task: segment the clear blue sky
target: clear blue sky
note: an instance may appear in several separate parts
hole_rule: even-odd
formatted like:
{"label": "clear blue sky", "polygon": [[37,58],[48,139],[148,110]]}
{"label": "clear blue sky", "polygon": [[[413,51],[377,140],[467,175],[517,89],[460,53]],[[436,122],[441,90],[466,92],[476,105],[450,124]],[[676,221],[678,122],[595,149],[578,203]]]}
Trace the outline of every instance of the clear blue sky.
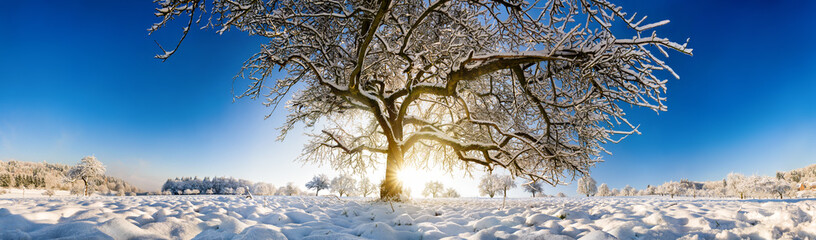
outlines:
{"label": "clear blue sky", "polygon": [[[302,186],[316,171],[336,174],[326,168],[292,162],[299,152],[304,140],[300,132],[293,132],[285,142],[273,141],[286,111],[278,111],[266,120],[262,120],[269,110],[256,101],[245,99],[232,102],[232,78],[246,58],[256,51],[262,40],[234,31],[220,36],[209,30],[193,30],[177,55],[163,63],[151,57],[158,52],[154,40],[169,46],[179,37],[181,26],[176,25],[149,37],[146,30],[156,20],[152,1],[10,1],[0,8],[0,22],[5,23],[0,40],[0,160],[44,161],[72,164],[84,156],[94,154],[109,167],[109,172],[147,188],[156,188],[169,176],[231,176],[281,185],[291,181]],[[642,135],[629,137],[622,143],[606,147],[615,154],[592,170],[593,178],[618,189],[629,184],[638,188],[682,178],[697,180],[719,180],[731,171],[767,175],[816,163],[816,35],[816,1],[638,1],[617,1],[626,11],[649,15],[652,22],[670,18],[671,23],[658,29],[659,33],[681,42],[688,37],[695,54],[692,58],[674,53],[667,61],[682,77],[668,82],[668,111],[658,114],[645,109],[629,108],[630,120],[641,125]],[[459,189],[465,196],[476,195],[475,180],[454,180],[450,177],[439,177]],[[547,189],[550,194],[560,191],[574,195],[574,186]],[[382,174],[379,170],[372,178],[379,179]],[[518,189],[513,195],[526,196]]]}

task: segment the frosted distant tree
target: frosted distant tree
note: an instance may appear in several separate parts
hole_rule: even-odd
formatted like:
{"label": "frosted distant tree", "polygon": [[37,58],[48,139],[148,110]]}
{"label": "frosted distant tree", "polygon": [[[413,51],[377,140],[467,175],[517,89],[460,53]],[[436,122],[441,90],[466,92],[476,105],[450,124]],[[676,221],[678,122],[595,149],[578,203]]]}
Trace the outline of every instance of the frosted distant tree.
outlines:
{"label": "frosted distant tree", "polygon": [[656,195],[657,193],[657,188],[655,186],[649,185],[648,185],[646,189],[644,190],[646,190],[645,194],[648,195]]}
{"label": "frosted distant tree", "polygon": [[625,196],[634,196],[636,191],[634,188],[629,185],[627,185],[623,188],[622,193],[622,195]]}
{"label": "frosted distant tree", "polygon": [[744,175],[737,173],[732,172],[727,175],[726,179],[728,191],[730,195],[736,195],[740,197],[740,199],[744,199],[746,192],[749,192],[753,184]]}
{"label": "frosted distant tree", "polygon": [[487,174],[482,177],[482,178],[479,185],[478,186],[480,195],[486,195],[492,198],[499,192],[498,185],[498,179],[495,175],[491,174]]}
{"label": "frosted distant tree", "polygon": [[258,182],[252,185],[250,189],[250,192],[255,195],[274,195],[276,188],[274,185],[268,183]]}
{"label": "frosted distant tree", "polygon": [[566,196],[563,192],[559,192],[556,196],[562,198],[566,197]]}
{"label": "frosted distant tree", "polygon": [[543,191],[542,185],[541,183],[536,181],[537,182],[532,182],[528,184],[524,184],[523,186],[524,190],[531,193],[534,198],[536,197],[536,193],[539,193]]}
{"label": "frosted distant tree", "polygon": [[502,176],[497,176],[496,188],[503,194],[503,207],[506,200],[507,196],[507,191],[517,186],[512,176],[508,175],[504,175]]}
{"label": "frosted distant tree", "polygon": [[356,180],[351,177],[351,176],[346,174],[342,174],[331,181],[331,191],[337,193],[341,197],[344,195],[348,196],[355,191],[356,184]]}
{"label": "frosted distant tree", "polygon": [[770,177],[766,177],[757,177],[754,184],[756,193],[756,195],[760,195],[777,196],[782,200],[784,195],[789,193],[792,189],[792,184],[778,178]]}
{"label": "frosted distant tree", "polygon": [[87,156],[82,158],[79,164],[72,168],[68,173],[69,179],[76,180],[82,180],[84,185],[84,196],[89,196],[89,185],[90,181],[95,180],[101,178],[106,170],[103,164],[94,156]]}
{"label": "frosted distant tree", "polygon": [[300,195],[300,189],[292,182],[288,182],[286,186],[282,187],[278,190],[280,193],[280,195],[293,196]]}
{"label": "frosted distant tree", "polygon": [[363,173],[381,159],[385,159],[385,182],[381,198],[394,199],[402,191],[396,174],[407,164],[427,165],[429,160],[439,164],[443,169],[472,171],[476,165],[485,169],[505,168],[515,176],[556,185],[564,178],[586,174],[605,151],[602,144],[619,140],[639,130],[625,118],[624,105],[633,105],[663,112],[667,79],[661,78],[663,72],[678,76],[661,58],[669,57],[667,49],[691,55],[692,49],[657,35],[654,30],[670,21],[648,22],[605,0],[537,1],[506,0],[464,1],[413,1],[399,0],[365,1],[311,0],[299,1],[161,0],[155,14],[160,20],[150,28],[151,33],[165,26],[171,20],[182,16],[187,24],[178,43],[155,56],[164,61],[176,52],[195,22],[221,33],[233,29],[266,39],[266,43],[246,61],[238,77],[248,80],[248,88],[236,97],[264,98],[273,111],[288,95],[294,98],[286,104],[290,114],[281,131],[280,140],[300,121],[311,127],[322,118],[329,126],[313,135],[300,160],[327,163],[336,169],[350,168],[356,173]]}
{"label": "frosted distant tree", "polygon": [[705,182],[703,185],[703,191],[704,189],[706,195],[711,196],[718,197],[722,197],[726,196],[727,192],[726,189],[727,191],[726,185],[724,181],[712,181],[710,182]]}
{"label": "frosted distant tree", "polygon": [[665,183],[659,187],[659,191],[663,192],[664,194],[668,194],[672,199],[675,195],[679,195],[682,194],[682,185],[680,182],[670,181]]}
{"label": "frosted distant tree", "polygon": [[363,177],[360,181],[358,185],[357,191],[364,197],[367,197],[367,195],[375,193],[377,190],[377,186],[371,183],[369,179],[367,177]]}
{"label": "frosted distant tree", "polygon": [[600,196],[610,196],[611,194],[611,192],[607,184],[606,183],[602,183],[598,189],[597,195]]}
{"label": "frosted distant tree", "polygon": [[455,189],[451,188],[447,188],[442,195],[442,197],[449,198],[459,198],[460,196],[460,195]]}
{"label": "frosted distant tree", "polygon": [[578,193],[582,194],[587,196],[587,197],[595,195],[597,193],[597,189],[596,182],[594,179],[587,175],[586,175],[579,179],[578,184],[578,190],[577,188]]}
{"label": "frosted distant tree", "polygon": [[610,196],[621,196],[621,191],[619,189],[613,188],[610,192]]}
{"label": "frosted distant tree", "polygon": [[313,189],[316,191],[315,196],[318,196],[320,190],[327,189],[329,189],[330,185],[330,181],[328,177],[324,174],[322,174],[314,176],[312,180],[306,183],[306,185],[305,185],[307,189]]}
{"label": "frosted distant tree", "polygon": [[442,194],[444,190],[444,185],[441,183],[437,181],[426,182],[422,195],[426,197],[431,196],[434,198],[438,197],[436,196]]}

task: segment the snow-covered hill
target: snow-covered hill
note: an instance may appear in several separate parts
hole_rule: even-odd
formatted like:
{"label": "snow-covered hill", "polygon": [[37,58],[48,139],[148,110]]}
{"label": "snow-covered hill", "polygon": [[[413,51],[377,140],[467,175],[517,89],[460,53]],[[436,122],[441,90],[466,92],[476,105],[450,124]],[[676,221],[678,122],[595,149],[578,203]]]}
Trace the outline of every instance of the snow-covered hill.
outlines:
{"label": "snow-covered hill", "polygon": [[741,200],[634,197],[628,198],[560,198],[510,199],[502,210],[500,199],[452,199],[418,200],[408,203],[391,204],[358,198],[343,199],[322,197],[261,197],[250,199],[233,196],[198,196],[78,197],[26,198],[0,198],[0,239],[46,239],[62,237],[110,239],[165,239],[360,239],[438,239],[448,237],[455,239],[597,239],[741,239],[812,239],[816,238],[816,199],[783,200]]}

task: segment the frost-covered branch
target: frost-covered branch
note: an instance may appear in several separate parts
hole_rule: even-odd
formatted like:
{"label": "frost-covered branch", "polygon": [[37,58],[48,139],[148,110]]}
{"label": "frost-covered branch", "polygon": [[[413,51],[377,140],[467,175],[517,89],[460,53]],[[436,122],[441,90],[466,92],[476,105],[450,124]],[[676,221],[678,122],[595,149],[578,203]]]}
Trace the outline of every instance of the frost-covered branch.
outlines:
{"label": "frost-covered branch", "polygon": [[[391,0],[387,1],[285,0],[170,0],[161,2],[156,14],[160,19],[150,30],[155,31],[177,16],[208,20],[202,27],[216,29],[219,34],[234,29],[268,40],[245,63],[235,82],[249,82],[237,97],[266,98],[265,104],[273,109],[290,96],[286,104],[289,114],[281,132],[280,140],[300,122],[311,128],[328,122],[326,130],[313,135],[301,159],[359,172],[385,160],[387,166],[386,185],[393,186],[396,169],[410,163],[422,166],[437,161],[445,170],[505,167],[516,177],[554,184],[586,174],[606,150],[603,144],[616,143],[631,134],[639,134],[638,128],[625,117],[624,105],[638,106],[665,112],[666,75],[680,78],[664,59],[669,56],[667,49],[690,55],[693,50],[656,33],[670,21],[648,22],[605,0],[530,1],[514,0]],[[383,191],[393,197],[394,186]],[[165,51],[167,58],[178,51]],[[611,30],[615,23],[624,27]]]}

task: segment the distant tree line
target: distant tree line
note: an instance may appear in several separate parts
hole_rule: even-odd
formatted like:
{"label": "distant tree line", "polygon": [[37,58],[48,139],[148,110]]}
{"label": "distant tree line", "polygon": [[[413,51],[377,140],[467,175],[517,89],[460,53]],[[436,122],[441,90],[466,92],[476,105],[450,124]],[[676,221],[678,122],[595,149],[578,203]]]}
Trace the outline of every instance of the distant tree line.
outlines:
{"label": "distant tree line", "polygon": [[733,197],[742,199],[747,198],[776,198],[793,197],[797,196],[796,183],[780,177],[760,176],[757,175],[747,176],[737,173],[730,173],[725,179],[714,181],[696,182],[685,179],[678,181],[669,181],[657,186],[649,185],[644,189],[639,190],[631,186],[627,185],[622,189],[611,189],[604,183],[599,186],[596,191],[585,191],[587,187],[579,181],[578,192],[590,196],[643,196],[656,195],[673,197],[677,196],[698,197]]}
{"label": "distant tree line", "polygon": [[[238,179],[231,177],[206,177],[202,179],[197,177],[185,177],[181,178],[169,179],[163,185],[161,190],[163,194],[170,195],[185,195],[208,194],[227,195],[246,194],[248,190],[251,194],[258,195],[274,195],[278,193],[278,190],[274,185],[262,182],[254,183],[248,180],[242,179]],[[299,195],[300,191],[296,188],[290,189],[283,187],[281,189],[281,195]]]}
{"label": "distant tree line", "polygon": [[[69,177],[71,170],[77,167],[57,163],[37,162],[28,162],[13,160],[9,161],[0,161],[0,188],[22,188],[33,189],[64,190],[69,191],[74,194],[82,194],[85,189],[83,181],[74,181]],[[102,194],[119,195],[124,195],[130,193],[142,192],[142,190],[134,186],[119,178],[104,175],[88,181],[88,191]]]}

